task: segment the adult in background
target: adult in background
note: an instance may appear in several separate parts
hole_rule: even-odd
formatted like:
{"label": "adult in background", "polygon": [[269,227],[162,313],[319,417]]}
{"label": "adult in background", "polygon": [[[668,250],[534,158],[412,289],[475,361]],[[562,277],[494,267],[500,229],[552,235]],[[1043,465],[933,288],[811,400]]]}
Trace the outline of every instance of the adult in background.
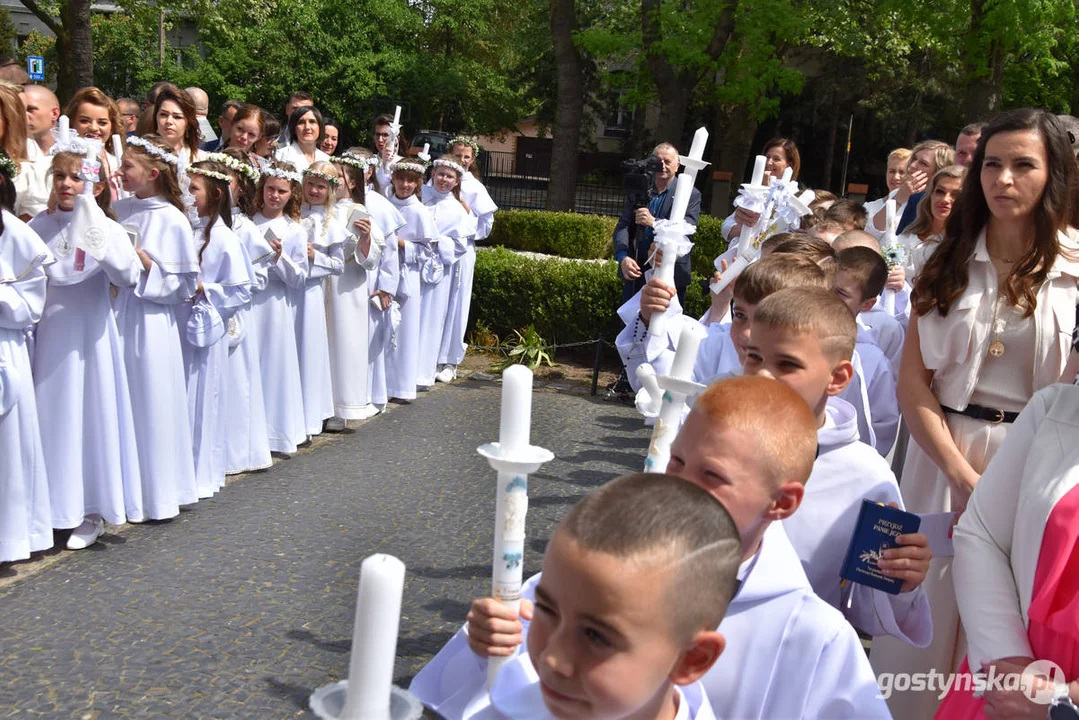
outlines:
{"label": "adult in background", "polygon": [[[32,140],[41,155],[47,155],[55,140],[51,131],[55,125],[60,115],[60,108],[55,94],[47,88],[39,85],[26,85],[23,91],[22,98],[26,111],[28,139]],[[28,144],[28,152],[34,149]]]}
{"label": "adult in background", "polygon": [[[156,110],[155,105],[158,95],[163,91],[167,89],[177,93],[182,92],[177,86],[167,81],[158,81],[153,84],[147,93],[144,108],[138,120],[136,127],[136,134],[140,136],[144,136],[155,132],[156,120]],[[121,127],[117,125],[114,127]]]}
{"label": "adult in background", "polygon": [[120,98],[116,102],[120,112],[122,127],[122,131],[126,137],[134,134],[136,130],[141,109],[138,102],[130,98]]}
{"label": "adult in background", "polygon": [[[976,147],[985,123],[976,122],[967,125],[960,132],[955,144],[955,151],[953,163],[947,163],[943,165],[939,165],[937,169],[948,164],[954,164],[969,168],[971,164]],[[924,193],[919,192],[911,197],[903,211],[900,219],[898,232],[903,232],[907,226],[916,219],[917,207]]]}
{"label": "adult in background", "polygon": [[303,105],[297,108],[289,118],[287,129],[289,136],[293,138],[291,143],[276,150],[274,157],[279,162],[291,163],[300,174],[314,163],[320,161],[329,161],[329,155],[318,148],[323,129],[323,118],[316,107]]}
{"label": "adult in background", "polygon": [[19,172],[10,180],[16,192],[13,196],[14,212],[21,220],[27,220],[46,208],[48,197],[48,189],[42,176],[36,172],[28,154],[27,117],[20,95],[20,87],[7,83],[0,83],[0,147],[17,166]]}
{"label": "adult in background", "polygon": [[[772,178],[780,178],[788,167],[792,170],[792,180],[798,181],[801,165],[800,154],[794,140],[778,137],[767,142],[760,153],[766,158],[764,184],[769,184]],[[727,254],[732,260],[737,250],[737,239],[743,225],[751,225],[757,222],[759,214],[742,208],[737,209],[725,219],[721,227],[722,236],[729,242]]]}
{"label": "adult in background", "polygon": [[209,98],[205,91],[197,87],[190,87],[185,90],[191,99],[195,107],[195,112],[200,140],[200,148],[207,142],[217,139],[217,135],[214,130],[208,119],[208,114]]}
{"label": "adult in background", "polygon": [[[624,282],[622,302],[627,301],[643,287],[646,281],[644,273],[651,268],[650,262],[655,234],[654,225],[656,220],[669,218],[674,198],[674,179],[680,167],[678,150],[669,143],[662,143],[654,149],[653,154],[660,162],[662,167],[654,175],[653,184],[649,191],[647,206],[635,208],[631,199],[627,198],[613,236],[614,256],[619,265],[619,276]],[[690,283],[691,266],[690,253],[686,253],[675,265],[675,286],[680,302],[684,307],[686,286]],[[700,192],[693,187],[685,215],[685,222],[695,225],[699,218],[701,197]]]}
{"label": "adult in background", "polygon": [[[297,108],[304,107],[314,107],[314,99],[310,92],[303,90],[297,90],[292,93],[286,102],[284,118],[287,123]],[[293,140],[293,136],[291,136],[289,127],[287,125],[282,129],[276,145],[280,148],[286,148]]]}
{"label": "adult in background", "polygon": [[384,113],[375,118],[373,125],[373,132],[375,155],[382,161],[376,166],[374,177],[379,188],[389,188],[391,181],[391,165],[402,157],[399,152],[400,147],[394,147],[391,141],[391,125],[393,121],[392,116]]}
{"label": "adult in background", "polygon": [[[1035,660],[1052,662],[1063,671],[1037,697],[1074,710],[1079,699],[1079,637],[1075,621],[1079,608],[1074,579],[1079,576],[1079,487],[1079,433],[1079,387],[1058,383],[1035,393],[979,481],[954,533],[956,596],[964,627],[968,628],[969,650],[961,672],[996,670],[997,676],[1021,672]],[[971,689],[953,686],[936,716],[964,720],[978,718],[1046,717],[1046,705],[1033,703],[1023,690],[989,689],[982,698],[974,698]]]}
{"label": "adult in background", "polygon": [[229,99],[222,105],[218,120],[220,131],[219,137],[214,140],[203,144],[203,149],[209,152],[216,152],[228,147],[236,115],[244,105],[241,101]]}
{"label": "adult in background", "polygon": [[[900,406],[912,439],[903,466],[901,489],[906,510],[917,513],[961,512],[1017,416],[1035,392],[1061,379],[1071,349],[1079,275],[1079,247],[1063,232],[1078,216],[1075,198],[1079,176],[1066,133],[1056,117],[1041,110],[1023,109],[1000,114],[986,126],[955,208],[947,220],[944,238],[916,279],[897,388]],[[874,638],[871,659],[876,673],[954,672],[967,654],[966,635],[959,619],[950,557],[933,558],[924,588],[929,597],[933,618],[933,642],[923,650],[886,638]],[[940,704],[935,691],[895,693],[888,702],[896,718],[930,718]]]}
{"label": "adult in background", "polygon": [[157,95],[154,104],[154,133],[160,136],[185,163],[189,164],[200,160],[203,154],[199,147],[198,121],[195,112],[195,106],[187,92],[173,87],[162,89]]}
{"label": "adult in background", "polygon": [[341,126],[334,118],[324,118],[322,139],[319,142],[319,149],[332,157],[341,141]]}
{"label": "adult in background", "polygon": [[[907,208],[911,208],[915,217],[918,204],[928,183],[939,169],[954,164],[955,153],[951,146],[936,140],[927,140],[915,146],[907,163],[905,178],[895,192],[889,196],[896,201],[897,214],[904,215]],[[870,217],[866,225],[866,230],[879,239],[885,233],[886,211],[883,204],[876,214]],[[906,225],[900,221],[898,232],[902,232]]]}
{"label": "adult in background", "polygon": [[886,173],[886,183],[887,193],[883,197],[864,203],[870,221],[880,210],[884,208],[887,200],[893,198],[906,177],[906,167],[911,155],[911,150],[907,148],[896,148],[890,152],[887,158]]}

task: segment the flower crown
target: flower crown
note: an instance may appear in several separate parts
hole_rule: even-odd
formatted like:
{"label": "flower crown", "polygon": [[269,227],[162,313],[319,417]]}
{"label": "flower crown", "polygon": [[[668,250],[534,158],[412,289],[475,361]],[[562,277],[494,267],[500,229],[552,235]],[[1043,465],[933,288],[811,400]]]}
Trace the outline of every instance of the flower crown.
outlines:
{"label": "flower crown", "polygon": [[127,144],[136,146],[145,150],[148,154],[161,160],[179,169],[182,163],[181,158],[177,155],[164,150],[152,143],[139,136],[133,135],[127,138]]}
{"label": "flower crown", "polygon": [[412,160],[401,160],[392,164],[390,168],[392,174],[401,171],[408,171],[415,172],[422,175],[426,172],[427,166],[420,161]]}
{"label": "flower crown", "polygon": [[480,152],[480,148],[478,142],[474,138],[466,136],[458,136],[451,138],[446,147],[452,148],[456,144],[461,144],[469,146],[473,151],[473,156],[474,158],[478,156]]}
{"label": "flower crown", "polygon": [[206,168],[192,166],[188,168],[188,172],[197,174],[225,182],[230,182],[231,178],[227,174]]}
{"label": "flower crown", "polygon": [[99,159],[103,146],[103,142],[97,139],[80,137],[70,130],[62,131],[54,127],[52,131],[55,141],[49,152],[50,158],[62,152],[72,153],[81,157],[81,165],[79,175],[84,181],[99,182],[101,164]]}
{"label": "flower crown", "polygon": [[0,150],[0,169],[11,178],[15,178],[19,172],[19,167],[4,151]]}
{"label": "flower crown", "polygon": [[311,176],[322,180],[331,185],[336,186],[340,184],[340,178],[321,171],[310,169],[303,170],[303,176],[306,177]]}
{"label": "flower crown", "polygon": [[232,156],[224,153],[208,153],[205,157],[206,160],[220,164],[237,173],[244,176],[253,183],[257,183],[260,178],[260,173],[255,167]]}
{"label": "flower crown", "polygon": [[466,172],[463,166],[453,160],[443,157],[441,157],[433,161],[433,166],[442,166],[451,168],[463,176]]}
{"label": "flower crown", "polygon": [[282,168],[274,166],[270,166],[261,171],[262,176],[267,176],[279,179],[283,179],[291,182],[302,183],[302,178],[299,172],[286,170]]}
{"label": "flower crown", "polygon": [[330,162],[356,168],[365,171],[369,168],[379,164],[378,158],[372,157],[366,158],[347,152],[339,156],[332,157]]}

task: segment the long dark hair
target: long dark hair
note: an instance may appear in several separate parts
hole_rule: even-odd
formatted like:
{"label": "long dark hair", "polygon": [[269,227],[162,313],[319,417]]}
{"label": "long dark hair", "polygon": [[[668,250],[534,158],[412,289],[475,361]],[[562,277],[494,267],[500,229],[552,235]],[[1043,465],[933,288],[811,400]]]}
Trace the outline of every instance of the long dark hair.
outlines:
{"label": "long dark hair", "polygon": [[1036,289],[1042,285],[1061,250],[1057,233],[1078,220],[1079,208],[1074,199],[1079,186],[1079,176],[1067,133],[1057,117],[1040,109],[1015,110],[998,115],[983,130],[957,203],[946,224],[945,236],[916,280],[914,304],[918,315],[925,315],[935,309],[944,317],[969,284],[969,263],[979,236],[991,218],[982,187],[981,174],[988,140],[997,133],[1033,130],[1041,136],[1045,146],[1048,163],[1048,180],[1040,201],[1034,210],[1035,235],[1033,244],[1017,262],[1002,284],[1002,294],[1013,304],[1022,308],[1028,317],[1036,307]]}
{"label": "long dark hair", "polygon": [[[229,198],[229,181],[198,173],[194,173],[209,185],[211,196],[207,214],[207,222],[204,231],[204,241],[199,250],[198,258],[201,266],[203,254],[210,242],[212,228],[216,222],[220,221],[224,223],[226,227],[232,229],[232,216]],[[191,170],[205,170],[223,174],[227,176],[229,172],[228,168],[218,163],[207,161],[192,163]]]}
{"label": "long dark hair", "polygon": [[182,144],[192,153],[192,159],[198,151],[200,142],[198,119],[195,110],[195,104],[188,93],[173,86],[164,88],[158,93],[153,106],[153,125],[155,133],[160,134],[157,129],[157,117],[164,102],[172,101],[181,109],[185,120],[185,130]]}

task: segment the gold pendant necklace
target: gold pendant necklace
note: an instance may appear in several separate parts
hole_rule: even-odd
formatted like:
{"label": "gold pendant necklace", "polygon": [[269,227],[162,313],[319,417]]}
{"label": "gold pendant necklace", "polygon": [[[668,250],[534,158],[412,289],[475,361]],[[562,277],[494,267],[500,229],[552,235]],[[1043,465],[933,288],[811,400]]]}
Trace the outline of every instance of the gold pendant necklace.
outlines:
{"label": "gold pendant necklace", "polygon": [[1005,298],[1000,297],[995,305],[992,326],[992,341],[988,350],[989,355],[995,358],[1001,358],[1005,353],[1006,347],[1002,340],[1002,336],[1006,326],[1006,319],[999,317],[1000,304]]}

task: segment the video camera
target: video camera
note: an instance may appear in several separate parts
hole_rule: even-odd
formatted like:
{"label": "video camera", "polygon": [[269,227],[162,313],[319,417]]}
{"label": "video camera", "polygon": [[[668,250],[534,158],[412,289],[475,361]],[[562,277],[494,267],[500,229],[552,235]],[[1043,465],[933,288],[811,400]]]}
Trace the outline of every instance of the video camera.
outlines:
{"label": "video camera", "polygon": [[633,159],[625,160],[621,165],[624,173],[623,184],[624,189],[636,210],[648,206],[649,194],[654,183],[654,174],[663,169],[662,162],[653,154],[646,159],[638,161]]}

